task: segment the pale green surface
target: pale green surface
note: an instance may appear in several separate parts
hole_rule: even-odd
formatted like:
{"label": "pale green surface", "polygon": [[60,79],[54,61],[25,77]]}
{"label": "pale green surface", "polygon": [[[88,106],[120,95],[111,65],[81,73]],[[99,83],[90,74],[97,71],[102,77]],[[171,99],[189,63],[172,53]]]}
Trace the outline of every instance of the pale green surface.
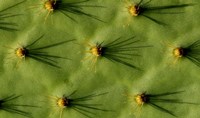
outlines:
{"label": "pale green surface", "polygon": [[[48,118],[51,113],[53,118],[59,118],[59,113],[50,104],[50,99],[46,96],[61,96],[64,94],[69,94],[73,91],[78,89],[80,96],[95,92],[100,93],[105,92],[109,92],[109,94],[94,99],[93,103],[102,103],[105,109],[115,110],[112,112],[96,112],[98,118],[134,118],[134,113],[130,106],[130,102],[125,95],[126,93],[135,94],[145,91],[155,93],[160,93],[164,92],[185,90],[186,92],[175,97],[195,103],[199,102],[200,79],[199,74],[200,68],[195,65],[187,59],[180,60],[174,65],[174,59],[171,54],[172,49],[167,43],[171,45],[187,45],[194,41],[199,39],[200,21],[200,13],[199,0],[153,0],[152,4],[160,3],[159,4],[194,3],[198,4],[184,9],[185,14],[173,15],[158,15],[158,19],[163,21],[169,25],[165,27],[158,25],[143,17],[134,18],[129,22],[130,17],[125,10],[126,5],[124,0],[97,0],[89,3],[105,6],[107,8],[88,8],[87,12],[94,14],[108,23],[103,23],[84,16],[73,16],[77,19],[78,23],[73,22],[62,14],[56,12],[49,17],[44,25],[44,18],[47,13],[45,10],[39,16],[38,13],[43,7],[31,9],[29,7],[42,2],[39,0],[28,0],[26,2],[8,11],[15,13],[21,13],[24,15],[10,19],[20,25],[20,31],[10,32],[0,30],[1,39],[0,68],[0,95],[9,95],[13,93],[24,95],[20,98],[18,103],[40,106],[42,108],[28,108],[27,110],[33,113],[34,118]],[[94,70],[88,69],[89,65],[86,61],[80,62],[86,56],[85,51],[85,42],[89,40],[94,43],[108,40],[112,40],[121,37],[127,38],[134,35],[139,38],[147,45],[153,45],[153,47],[146,49],[140,51],[143,56],[135,59],[135,64],[145,71],[138,71],[120,64],[116,64],[106,60],[100,60],[96,67],[96,74]],[[11,54],[8,54],[12,49],[5,48],[5,46],[14,47],[18,46],[18,43],[23,44],[29,43],[43,34],[46,35],[40,43],[46,44],[65,40],[76,39],[76,42],[62,45],[48,50],[52,53],[67,57],[73,60],[61,60],[59,64],[63,69],[58,69],[41,63],[31,59],[26,62],[22,61],[17,69],[14,66],[18,59],[6,59]],[[163,104],[163,106],[175,112],[175,114],[181,118],[198,118],[200,107],[193,105]],[[145,118],[170,118],[174,117],[157,110],[147,105],[143,106],[140,117]],[[72,110],[65,110],[63,118],[80,118],[85,117]],[[5,118],[23,118],[23,116],[12,114],[0,110],[0,117]],[[18,3],[11,0],[1,0],[0,9],[5,8],[11,4]],[[131,25],[123,27],[127,24]]]}

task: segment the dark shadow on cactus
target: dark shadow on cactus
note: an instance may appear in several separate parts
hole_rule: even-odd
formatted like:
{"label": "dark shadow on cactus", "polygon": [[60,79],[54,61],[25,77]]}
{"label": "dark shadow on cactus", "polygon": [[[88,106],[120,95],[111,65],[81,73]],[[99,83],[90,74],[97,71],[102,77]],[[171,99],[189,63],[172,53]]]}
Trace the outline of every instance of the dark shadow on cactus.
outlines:
{"label": "dark shadow on cactus", "polygon": [[109,43],[98,43],[94,46],[90,45],[90,50],[88,52],[92,54],[95,58],[93,62],[96,62],[98,57],[99,59],[100,57],[105,58],[113,62],[121,63],[122,64],[135,69],[140,70],[142,70],[141,69],[133,64],[134,60],[133,62],[134,57],[142,56],[137,52],[137,51],[142,48],[148,47],[152,47],[153,46],[144,45],[140,45],[140,40],[135,40],[134,38],[136,37],[127,38],[129,39],[124,39],[120,37],[121,38],[118,38]]}
{"label": "dark shadow on cactus", "polygon": [[25,105],[16,104],[14,103],[13,105],[12,101],[15,101],[13,100],[20,98],[18,97],[22,97],[20,95],[18,96],[14,95],[10,95],[10,96],[0,99],[0,110],[2,110],[12,113],[21,115],[26,117],[30,117],[32,118],[32,117],[31,113],[18,109],[21,107],[21,108],[24,107],[35,107],[37,106]]}
{"label": "dark shadow on cactus", "polygon": [[175,57],[179,58],[184,57],[188,59],[194,63],[196,65],[200,67],[200,40],[198,40],[196,41],[190,45],[185,47],[178,47],[173,50],[173,53]]}
{"label": "dark shadow on cactus", "polygon": [[57,59],[69,59],[64,57],[48,54],[47,52],[43,51],[43,49],[45,49],[52,48],[57,46],[62,45],[69,42],[73,41],[75,40],[72,40],[64,41],[52,44],[39,47],[32,48],[34,47],[31,46],[34,46],[38,41],[42,39],[44,35],[41,36],[33,42],[30,44],[26,46],[24,46],[17,48],[15,52],[17,57],[22,58],[20,59],[25,58],[23,59],[27,58],[31,58],[35,60],[51,66],[59,68],[61,67],[57,65]]}
{"label": "dark shadow on cactus", "polygon": [[131,15],[132,16],[143,16],[156,23],[160,25],[166,25],[166,24],[159,20],[158,20],[149,14],[152,14],[180,14],[185,12],[182,11],[171,11],[174,10],[178,10],[182,8],[188,7],[193,5],[195,4],[182,4],[172,5],[156,6],[150,6],[149,3],[151,3],[152,0],[150,0],[146,2],[143,1],[145,0],[139,0],[141,1],[137,4],[132,3],[127,7],[129,12]]}
{"label": "dark shadow on cactus", "polygon": [[112,110],[108,110],[100,108],[100,106],[103,104],[89,104],[88,102],[92,100],[96,97],[102,96],[108,93],[94,94],[92,94],[85,96],[76,98],[72,97],[76,92],[76,91],[74,92],[70,95],[68,96],[64,95],[63,97],[59,98],[57,98],[57,103],[58,107],[62,108],[61,109],[60,116],[61,118],[64,109],[66,108],[66,109],[70,108],[85,116],[89,118],[94,118],[95,114],[95,111],[100,111],[107,112]]}
{"label": "dark shadow on cactus", "polygon": [[97,16],[87,13],[82,9],[87,8],[95,8],[96,11],[96,8],[103,8],[103,6],[92,5],[88,5],[84,4],[87,3],[92,0],[85,0],[73,2],[69,2],[64,0],[48,0],[44,3],[45,9],[49,12],[46,18],[45,18],[46,20],[48,16],[51,12],[56,11],[54,12],[58,11],[63,14],[70,19],[75,22],[77,22],[75,18],[71,15],[75,15],[86,16],[99,21],[103,22],[105,21],[100,20]]}
{"label": "dark shadow on cactus", "polygon": [[1,30],[12,31],[17,31],[18,30],[17,27],[18,25],[15,23],[11,23],[7,21],[5,21],[6,19],[21,15],[22,14],[17,14],[5,13],[6,11],[16,6],[25,2],[26,0],[23,1],[18,3],[7,8],[0,11],[0,28]]}
{"label": "dark shadow on cactus", "polygon": [[137,104],[140,106],[147,104],[161,111],[171,115],[177,117],[173,111],[174,110],[169,110],[165,108],[160,106],[160,105],[157,104],[160,103],[164,103],[179,104],[187,104],[198,105],[200,104],[189,102],[185,102],[179,99],[165,98],[168,96],[170,96],[182,93],[185,91],[178,91],[176,92],[170,92],[158,94],[148,94],[145,92],[141,94],[136,95],[135,99]]}

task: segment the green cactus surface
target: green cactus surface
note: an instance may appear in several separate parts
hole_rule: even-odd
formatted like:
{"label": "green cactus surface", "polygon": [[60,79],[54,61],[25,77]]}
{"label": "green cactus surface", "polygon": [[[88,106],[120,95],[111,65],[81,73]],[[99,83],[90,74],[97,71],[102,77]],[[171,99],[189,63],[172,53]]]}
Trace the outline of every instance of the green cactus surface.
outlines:
{"label": "green cactus surface", "polygon": [[172,118],[176,117],[183,118],[199,118],[200,102],[199,94],[200,88],[200,21],[200,0],[0,0],[0,109],[0,118],[24,118],[28,117],[33,118]]}

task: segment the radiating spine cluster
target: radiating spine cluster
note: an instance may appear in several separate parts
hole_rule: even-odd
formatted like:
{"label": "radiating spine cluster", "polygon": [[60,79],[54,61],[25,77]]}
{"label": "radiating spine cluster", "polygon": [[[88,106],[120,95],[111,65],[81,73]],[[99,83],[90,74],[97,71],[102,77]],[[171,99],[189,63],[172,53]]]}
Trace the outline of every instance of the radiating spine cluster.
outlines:
{"label": "radiating spine cluster", "polygon": [[140,56],[140,54],[138,54],[138,50],[142,48],[148,47],[152,47],[150,45],[146,45],[140,44],[141,42],[140,40],[136,40],[135,37],[131,37],[127,39],[121,37],[116,39],[108,43],[103,43],[105,42],[99,43],[94,44],[96,45],[89,44],[89,49],[90,50],[86,51],[92,55],[89,56],[93,58],[93,64],[96,63],[97,59],[100,58],[104,58],[109,60],[112,62],[116,62],[127,66],[132,68],[140,70],[140,68],[135,66],[133,63],[134,58],[138,56]]}
{"label": "radiating spine cluster", "polygon": [[57,59],[68,59],[65,57],[49,54],[45,51],[43,50],[50,48],[56,47],[57,46],[62,45],[69,42],[74,41],[72,40],[64,41],[56,43],[51,44],[38,47],[34,47],[34,48],[32,47],[42,39],[44,35],[42,35],[30,44],[26,46],[22,46],[16,49],[15,52],[16,56],[20,58],[20,59],[31,58],[35,60],[51,66],[60,68],[61,67],[57,65]]}
{"label": "radiating spine cluster", "polygon": [[[184,8],[187,7],[194,5],[195,4],[186,4],[170,5],[160,5],[156,6],[150,5],[150,4],[152,0],[150,0],[146,2],[143,2],[146,0],[140,0],[140,2],[138,3],[134,3],[133,1],[129,1],[128,4],[127,9],[130,15],[133,16],[143,16],[156,23],[162,25],[166,25],[166,23],[164,23],[161,21],[153,17],[152,14],[162,14],[164,15],[169,14],[173,15],[174,14],[179,14],[184,13],[183,11],[179,11],[179,10]],[[172,10],[174,11],[171,11]]]}
{"label": "radiating spine cluster", "polygon": [[198,105],[197,103],[185,102],[180,99],[168,98],[169,97],[173,95],[179,94],[185,92],[183,91],[179,91],[175,92],[169,92],[157,94],[147,94],[146,92],[139,94],[136,95],[134,99],[135,99],[136,104],[141,107],[141,106],[145,105],[149,105],[156,109],[171,115],[177,117],[173,111],[174,110],[169,110],[165,108],[160,105],[159,104],[159,103],[178,104],[189,104]]}
{"label": "radiating spine cluster", "polygon": [[[135,58],[142,55],[138,51],[143,48],[154,47],[150,45],[141,44],[141,40],[136,40],[135,36],[128,38],[124,38],[120,37],[110,41],[110,42],[104,39],[106,41],[99,43],[89,44],[89,49],[86,51],[91,55],[88,57],[93,59],[89,62],[94,65],[100,58],[127,66],[134,69],[141,70],[141,68],[135,65]],[[59,59],[66,59],[67,54],[63,56],[59,56],[46,51],[46,49],[56,47],[73,41],[75,40],[65,40],[61,42],[47,44],[40,46],[40,40],[43,39],[44,35],[42,35],[29,44],[24,46],[21,45],[14,50],[14,55],[20,60],[28,58],[32,59],[50,66],[60,68],[59,64],[58,66]],[[86,8],[91,8],[95,10],[100,8],[104,8],[104,6],[98,5],[93,5],[89,4],[90,0],[71,1],[63,0],[42,0],[42,4],[43,10],[46,10],[48,12],[45,18],[45,22],[47,20],[48,16],[54,12],[60,12],[72,21],[77,22],[77,16],[85,16],[103,22],[105,22],[98,17],[87,12]],[[101,111],[106,112],[112,110],[108,110],[98,107],[102,104],[89,104],[93,98],[105,95],[106,93],[96,94],[92,94],[80,97],[72,97],[77,92],[73,92],[70,96],[63,95],[62,97],[54,97],[55,101],[55,105],[60,109],[60,118],[62,118],[63,111],[66,109],[71,109],[76,111],[86,117],[91,118],[96,117],[96,111]],[[184,4],[172,5],[154,6],[150,6],[151,0],[144,2],[144,0],[140,0],[139,3],[129,2],[130,4],[126,7],[129,14],[134,17],[143,16],[156,23],[162,25],[166,24],[160,20],[153,17],[149,14],[177,14],[184,13],[182,10],[187,7],[194,5],[192,4]],[[184,91],[179,91],[177,92],[170,92],[158,94],[148,94],[145,92],[138,94],[133,98],[136,103],[140,107],[147,104],[161,111],[171,115],[176,116],[173,110],[169,110],[162,106],[156,103],[186,104],[190,104],[197,105],[196,103],[189,102],[185,102],[181,100],[168,98],[168,96],[178,94]],[[198,66],[200,66],[200,40],[199,40],[185,47],[180,46],[173,49],[172,53],[175,58],[186,58],[188,59]],[[12,95],[7,97],[0,99],[0,109],[8,112],[18,114],[27,117],[32,117],[32,115],[28,112],[18,109],[18,107],[35,107],[35,106],[10,103],[8,102],[15,100],[21,96]],[[0,11],[0,30],[13,31],[18,29],[16,28],[17,24],[6,21],[7,19],[13,17],[21,15],[17,14],[4,13],[8,10],[25,2],[26,0],[18,3]]]}
{"label": "radiating spine cluster", "polygon": [[63,110],[72,109],[81,114],[89,118],[93,118],[95,115],[95,111],[99,111],[106,112],[111,110],[102,109],[100,106],[103,104],[95,104],[89,103],[87,102],[91,102],[94,98],[102,96],[108,93],[93,94],[87,95],[80,97],[74,97],[74,96],[76,92],[75,90],[73,93],[67,96],[63,95],[62,97],[54,97],[57,107],[60,109],[60,118],[62,118],[63,112]]}

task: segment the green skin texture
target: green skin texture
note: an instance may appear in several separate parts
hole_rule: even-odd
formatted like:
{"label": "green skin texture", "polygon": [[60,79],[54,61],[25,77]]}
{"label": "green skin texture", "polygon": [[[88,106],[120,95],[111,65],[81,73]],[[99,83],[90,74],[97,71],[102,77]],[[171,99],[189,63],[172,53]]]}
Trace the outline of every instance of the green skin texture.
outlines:
{"label": "green skin texture", "polygon": [[[156,93],[171,92],[185,90],[182,94],[171,96],[171,98],[184,100],[190,102],[199,103],[200,79],[199,73],[200,68],[187,59],[180,59],[174,63],[175,59],[172,55],[172,46],[188,45],[200,38],[199,26],[200,12],[200,0],[153,0],[151,4],[160,4],[197,3],[194,6],[183,8],[185,13],[176,15],[155,14],[154,16],[160,20],[168,24],[167,26],[161,26],[143,17],[135,17],[130,19],[130,15],[126,12],[126,3],[122,0],[96,0],[88,3],[104,6],[107,8],[85,8],[86,12],[97,16],[107,23],[103,23],[85,16],[73,16],[78,22],[77,24],[62,14],[56,12],[50,15],[44,25],[44,19],[47,13],[44,9],[40,16],[38,13],[42,8],[42,6],[30,10],[29,7],[42,2],[39,0],[27,0],[26,2],[7,11],[10,13],[22,13],[22,16],[10,18],[8,21],[16,22],[19,26],[20,31],[10,32],[0,30],[1,41],[0,46],[0,90],[1,96],[12,95],[10,94],[23,95],[21,98],[17,99],[17,103],[39,106],[39,108],[21,108],[21,109],[32,113],[34,118],[59,118],[59,111],[51,104],[54,104],[48,96],[61,96],[64,94],[69,95],[73,90],[78,90],[77,97],[87,95],[93,93],[100,93],[109,92],[108,94],[97,97],[89,103],[93,104],[102,104],[101,108],[105,109],[114,110],[111,112],[106,112],[96,111],[96,118],[134,118],[139,111],[140,118],[158,118],[162,115],[162,118],[173,118],[173,116],[157,110],[150,106],[144,105],[141,111],[134,110],[131,105],[134,101],[129,99],[126,95],[134,95],[146,91],[149,93]],[[129,67],[103,59],[99,60],[96,64],[96,71],[90,68],[89,60],[81,61],[86,55],[85,50],[87,50],[85,42],[89,41],[94,43],[97,42],[113,40],[119,37],[129,38],[134,35],[146,43],[154,47],[141,49],[141,57],[134,58],[134,63],[144,71],[138,71]],[[59,64],[62,68],[58,69],[31,59],[23,60],[16,69],[13,67],[18,60],[16,58],[12,59],[7,59],[10,49],[4,46],[15,47],[19,44],[26,44],[31,42],[43,34],[45,34],[44,38],[40,41],[40,44],[48,44],[66,40],[76,39],[75,43],[69,43],[52,48],[47,50],[53,54],[70,58],[72,60],[59,60]],[[161,106],[170,110],[174,111],[177,116],[181,118],[198,118],[200,115],[199,111],[200,107],[197,105],[175,104],[166,104],[161,104]],[[70,109],[65,109],[63,112],[63,118],[82,118],[86,117]],[[24,118],[24,116],[10,113],[4,111],[0,111],[0,118]],[[18,3],[11,0],[1,0],[0,9],[4,9],[12,4]]]}

